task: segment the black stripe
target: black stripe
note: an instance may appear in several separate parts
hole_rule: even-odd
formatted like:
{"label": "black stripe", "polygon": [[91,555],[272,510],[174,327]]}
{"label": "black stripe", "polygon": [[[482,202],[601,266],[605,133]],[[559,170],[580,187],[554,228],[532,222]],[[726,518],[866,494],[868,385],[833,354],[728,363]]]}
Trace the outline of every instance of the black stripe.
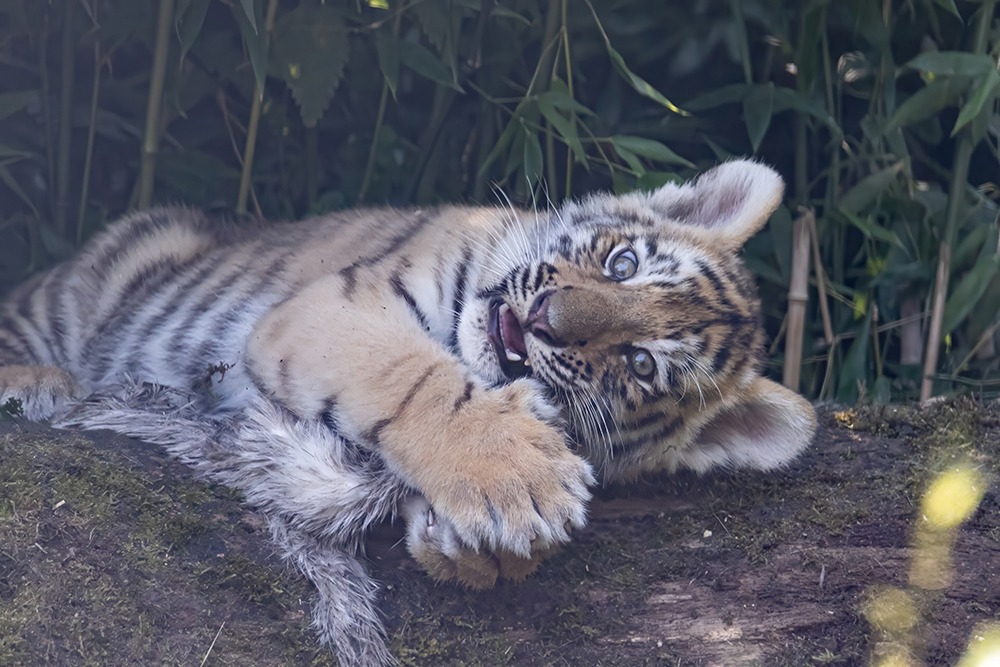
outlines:
{"label": "black stripe", "polygon": [[4,342],[2,336],[8,335],[8,332],[0,331],[0,365],[5,365],[27,361],[24,351],[8,343]]}
{"label": "black stripe", "polygon": [[[170,265],[161,268],[162,273],[144,291],[140,285],[135,288],[135,295],[141,295],[142,299],[134,311],[128,308],[122,308],[126,302],[120,298],[116,310],[97,328],[87,344],[83,357],[90,358],[103,349],[109,357],[122,358],[122,353],[115,354],[115,350],[120,350],[123,343],[131,340],[131,344],[124,357],[127,363],[141,358],[142,347],[146,345],[149,334],[158,331],[170,318],[175,316],[178,306],[189,297],[191,286],[199,284],[217,268],[216,264],[211,255],[204,255],[192,264],[202,263],[197,269],[182,275],[176,266]],[[164,304],[160,304],[158,312],[149,310],[144,303],[163,293],[167,289],[174,289],[172,297]],[[116,335],[110,335],[107,330],[112,327],[118,328]],[[153,314],[153,318],[139,318],[139,316]]]}
{"label": "black stripe", "polygon": [[412,401],[421,388],[429,378],[437,369],[440,364],[436,363],[428,367],[418,380],[411,386],[407,393],[401,401],[393,415],[393,419],[398,419]]}
{"label": "black stripe", "polygon": [[379,250],[375,253],[361,257],[340,272],[347,283],[345,287],[345,296],[350,298],[356,286],[356,277],[355,272],[360,268],[374,266],[396,251],[415,236],[432,218],[430,214],[421,212],[415,217],[413,222],[402,231],[391,239],[386,247]]}
{"label": "black stripe", "polygon": [[[168,209],[156,208],[121,219],[112,225],[101,235],[95,239],[95,244],[90,251],[85,251],[93,269],[101,279],[106,279],[109,272],[117,263],[117,258],[128,249],[138,247],[143,240],[160,230],[166,229],[172,225],[180,227],[187,221],[171,220],[170,213],[182,215],[182,209]],[[112,237],[109,246],[101,248],[101,244],[106,241],[108,236]]]}
{"label": "black stripe", "polygon": [[[19,361],[28,362],[33,362],[37,361],[32,347],[28,339],[18,325],[16,320],[12,319],[9,315],[3,318],[0,322],[0,334],[4,335],[16,345],[20,347],[19,354]],[[7,346],[11,349],[15,349],[15,346]]]}
{"label": "black stripe", "polygon": [[[218,285],[204,288],[209,292],[192,309],[185,321],[180,327],[174,329],[180,333],[171,344],[171,351],[176,355],[189,350],[196,341],[190,332],[199,331],[203,340],[197,351],[193,353],[194,373],[191,377],[196,377],[200,372],[200,366],[208,362],[213,362],[229,341],[226,335],[232,328],[233,324],[240,321],[239,314],[246,309],[247,303],[257,298],[265,288],[272,284],[276,273],[281,272],[286,265],[290,251],[286,251],[273,259],[260,273],[256,280],[242,286],[238,293],[230,290],[238,280],[246,276],[246,267],[239,263],[231,268],[234,273]],[[205,327],[203,321],[209,317],[211,326]],[[215,310],[222,303],[222,310]],[[256,251],[249,251],[251,256]],[[208,329],[207,334],[202,328]]]}
{"label": "black stripe", "polygon": [[403,299],[420,324],[426,331],[430,329],[427,317],[419,307],[411,293],[406,288],[403,282],[401,274],[397,270],[390,278],[390,284],[394,293]]}
{"label": "black stripe", "polygon": [[22,330],[26,334],[34,333],[44,346],[44,350],[34,350],[36,357],[43,359],[53,357],[54,345],[51,336],[51,331],[45,326],[48,322],[41,322],[36,319],[34,298],[40,291],[37,289],[24,293],[16,304],[16,313],[22,321]]}
{"label": "black stripe", "polygon": [[713,268],[701,260],[697,260],[696,265],[704,276],[712,286],[723,308],[730,309],[735,309],[727,295],[725,285]]}
{"label": "black stripe", "polygon": [[321,418],[325,425],[332,431],[339,434],[342,430],[339,417],[337,413],[337,408],[338,402],[336,396],[332,396],[325,399]]}
{"label": "black stripe", "polygon": [[679,416],[675,416],[667,421],[662,427],[651,433],[634,435],[631,437],[622,437],[615,445],[615,449],[632,449],[645,444],[658,442],[673,435],[684,424],[684,419]]}
{"label": "black stripe", "polygon": [[382,419],[378,421],[369,429],[362,434],[362,438],[364,443],[372,447],[381,447],[381,432],[391,423],[391,419]]}
{"label": "black stripe", "polygon": [[453,412],[457,412],[467,403],[471,400],[474,384],[471,382],[467,381],[462,395],[454,402]]}
{"label": "black stripe", "polygon": [[461,314],[465,306],[468,273],[468,269],[471,262],[471,248],[465,246],[462,250],[458,272],[453,290],[452,307],[452,319],[451,330],[447,345],[451,351],[458,353],[458,332]]}

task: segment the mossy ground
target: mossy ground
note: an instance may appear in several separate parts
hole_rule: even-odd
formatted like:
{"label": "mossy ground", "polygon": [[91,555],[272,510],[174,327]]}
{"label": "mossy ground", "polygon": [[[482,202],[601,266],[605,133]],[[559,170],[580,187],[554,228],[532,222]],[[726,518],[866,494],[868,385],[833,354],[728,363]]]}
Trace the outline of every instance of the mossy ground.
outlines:
{"label": "mossy ground", "polygon": [[[382,526],[367,547],[372,571],[384,585],[381,602],[395,655],[406,665],[671,665],[675,664],[864,665],[887,639],[866,620],[862,609],[879,586],[895,586],[913,593],[920,616],[910,649],[931,664],[954,664],[977,622],[1000,617],[1000,518],[996,479],[1000,478],[1000,409],[959,400],[921,409],[900,407],[823,410],[823,428],[808,455],[778,474],[680,475],[602,491],[593,504],[591,524],[526,583],[477,593],[430,582],[405,555],[398,527]],[[225,490],[205,485],[153,448],[108,434],[69,434],[8,422],[0,425],[0,664],[199,664],[208,653],[206,664],[333,664],[308,629],[309,587],[274,559],[262,520]],[[937,472],[958,460],[971,460],[990,482],[978,510],[953,538],[950,585],[937,591],[915,590],[910,583],[911,543],[921,494]]]}

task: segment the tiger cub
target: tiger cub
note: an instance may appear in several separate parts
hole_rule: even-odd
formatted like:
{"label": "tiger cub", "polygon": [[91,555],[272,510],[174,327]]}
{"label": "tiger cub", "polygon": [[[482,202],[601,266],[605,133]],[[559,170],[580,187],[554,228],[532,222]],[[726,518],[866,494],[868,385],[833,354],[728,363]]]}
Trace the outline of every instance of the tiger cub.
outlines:
{"label": "tiger cub", "polygon": [[[761,228],[782,199],[783,183],[774,171],[750,160],[724,163],[685,185],[668,184],[651,193],[597,195],[548,211],[452,206],[405,210],[384,208],[349,211],[255,229],[226,227],[191,209],[163,208],[131,214],[95,238],[77,257],[15,290],[0,310],[0,404],[18,398],[28,419],[57,418],[88,395],[115,390],[126,377],[193,394],[206,421],[243,413],[264,401],[296,422],[316,423],[381,467],[413,495],[405,507],[410,552],[434,575],[484,587],[500,576],[519,578],[585,521],[589,488],[596,480],[626,480],[646,471],[687,467],[700,472],[718,466],[772,469],[789,461],[809,443],[815,428],[814,412],[806,400],[760,375],[763,335],[756,291],[738,256],[743,243]],[[289,455],[281,465],[304,470],[317,462]],[[316,487],[316,499],[337,492]]]}

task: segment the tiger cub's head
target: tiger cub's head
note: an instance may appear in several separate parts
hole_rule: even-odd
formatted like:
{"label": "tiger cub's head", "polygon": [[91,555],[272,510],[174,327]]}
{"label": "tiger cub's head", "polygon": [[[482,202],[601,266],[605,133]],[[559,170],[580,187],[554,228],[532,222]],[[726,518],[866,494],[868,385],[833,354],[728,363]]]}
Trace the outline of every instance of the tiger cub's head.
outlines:
{"label": "tiger cub's head", "polygon": [[575,443],[606,479],[628,477],[644,470],[730,466],[770,469],[789,461],[809,443],[815,430],[814,410],[803,398],[760,375],[764,340],[756,288],[738,256],[744,243],[762,227],[781,201],[784,183],[773,170],[751,161],[734,161],[720,165],[684,186],[669,184],[652,193],[592,196],[512,228],[497,245],[493,260],[502,278],[479,294],[476,315],[462,333],[477,340],[478,345],[461,345],[476,358],[467,360],[484,376],[502,383],[527,374],[545,383],[561,405]]}

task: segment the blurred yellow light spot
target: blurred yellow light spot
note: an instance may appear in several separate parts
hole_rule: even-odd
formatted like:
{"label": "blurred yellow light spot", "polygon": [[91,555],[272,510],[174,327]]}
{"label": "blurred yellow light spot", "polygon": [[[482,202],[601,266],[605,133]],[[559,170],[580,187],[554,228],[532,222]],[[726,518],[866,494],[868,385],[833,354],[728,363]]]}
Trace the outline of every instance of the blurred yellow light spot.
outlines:
{"label": "blurred yellow light spot", "polygon": [[290,78],[295,79],[300,78],[301,74],[301,67],[298,63],[293,63],[288,66]]}
{"label": "blurred yellow light spot", "polygon": [[931,527],[937,529],[955,528],[970,517],[977,507],[985,491],[985,485],[982,476],[974,469],[967,465],[962,465],[942,473],[936,478],[924,495],[922,502],[922,514]]}
{"label": "blurred yellow light spot", "polygon": [[887,265],[887,259],[879,257],[869,257],[866,263],[866,270],[869,276],[878,276],[884,271]]}
{"label": "blurred yellow light spot", "polygon": [[915,667],[915,664],[905,652],[899,652],[883,657],[874,663],[875,667]]}
{"label": "blurred yellow light spot", "polygon": [[387,10],[389,9],[389,3],[385,0],[368,0],[369,6],[373,8]]}
{"label": "blurred yellow light spot", "polygon": [[[881,631],[893,633],[905,632],[914,626],[918,618],[916,605],[910,594],[898,588],[884,588],[875,592],[867,602],[864,612],[869,622]],[[895,664],[883,661],[882,665]],[[887,656],[886,660],[890,659],[894,656]]]}
{"label": "blurred yellow light spot", "polygon": [[1000,624],[994,624],[978,628],[973,633],[967,650],[956,667],[1000,667]]}
{"label": "blurred yellow light spot", "polygon": [[867,295],[862,293],[856,293],[853,306],[854,316],[855,319],[860,319],[864,317],[867,310]]}

